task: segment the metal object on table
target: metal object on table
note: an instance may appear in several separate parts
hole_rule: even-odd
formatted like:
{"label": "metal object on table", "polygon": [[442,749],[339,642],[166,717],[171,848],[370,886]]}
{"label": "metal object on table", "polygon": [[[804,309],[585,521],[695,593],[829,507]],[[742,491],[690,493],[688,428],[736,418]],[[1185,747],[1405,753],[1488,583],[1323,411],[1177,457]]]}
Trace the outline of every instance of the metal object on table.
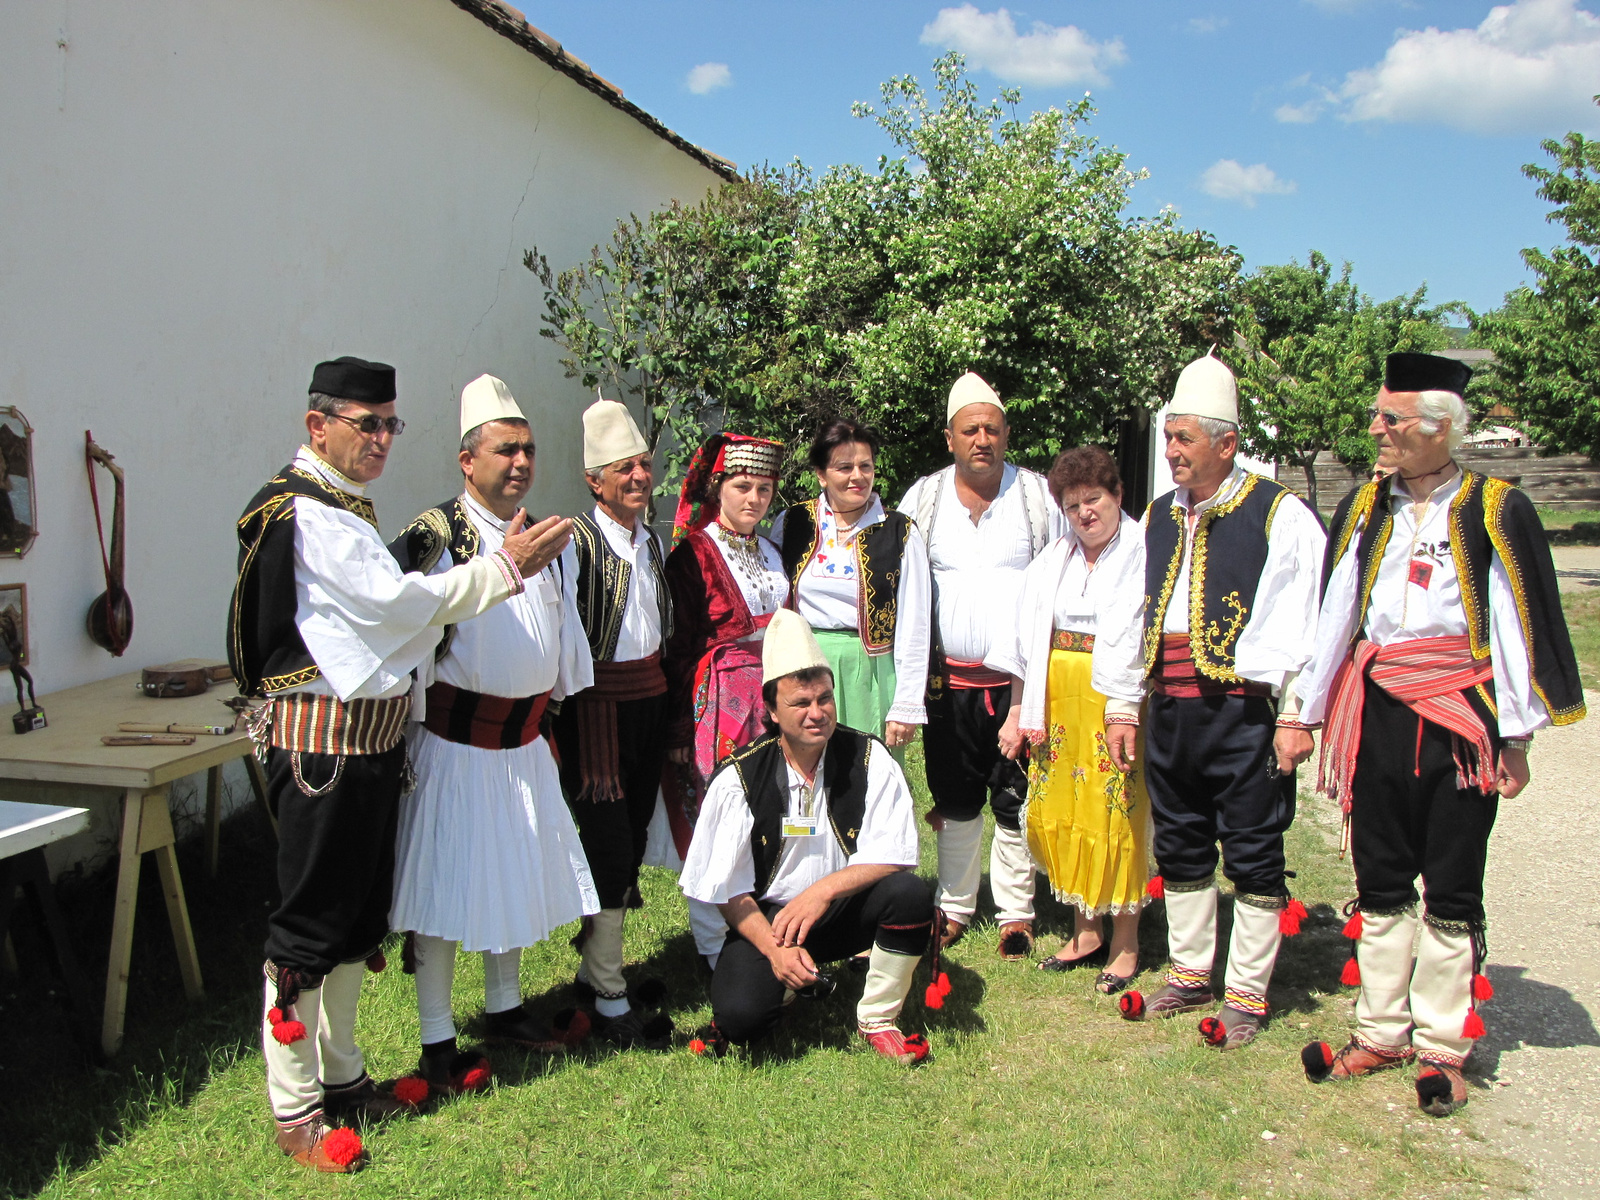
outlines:
{"label": "metal object on table", "polygon": [[203,666],[174,663],[143,668],[138,689],[145,695],[157,698],[170,698],[200,695],[208,690],[210,681],[208,669]]}

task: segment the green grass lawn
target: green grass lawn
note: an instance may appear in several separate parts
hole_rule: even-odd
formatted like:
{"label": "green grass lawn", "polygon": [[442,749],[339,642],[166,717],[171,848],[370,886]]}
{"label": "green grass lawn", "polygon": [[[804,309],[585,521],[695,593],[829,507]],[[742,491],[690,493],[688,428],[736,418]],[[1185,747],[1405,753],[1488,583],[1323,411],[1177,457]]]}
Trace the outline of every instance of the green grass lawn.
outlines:
{"label": "green grass lawn", "polygon": [[[556,1060],[498,1052],[494,1087],[370,1134],[371,1168],[351,1178],[319,1177],[292,1165],[273,1147],[259,1051],[259,944],[271,891],[271,849],[252,811],[225,826],[222,879],[205,881],[191,847],[184,863],[210,997],[204,1005],[183,1003],[154,881],[144,881],[125,1052],[106,1069],[82,1066],[62,1038],[61,1020],[14,985],[0,994],[0,1190],[16,1195],[493,1197],[928,1198],[1405,1197],[1479,1196],[1515,1183],[1518,1173],[1474,1136],[1470,1112],[1441,1123],[1416,1113],[1409,1077],[1397,1071],[1352,1085],[1308,1086],[1296,1053],[1312,1037],[1343,1044],[1351,1022],[1351,995],[1336,984],[1347,951],[1336,910],[1352,893],[1349,871],[1330,849],[1332,823],[1304,814],[1290,837],[1296,891],[1313,912],[1304,933],[1286,944],[1273,986],[1274,1024],[1254,1046],[1224,1055],[1199,1045],[1193,1020],[1128,1025],[1092,987],[1092,971],[1053,976],[996,958],[993,923],[980,922],[947,959],[955,991],[938,1013],[921,1006],[922,970],[902,1024],[929,1032],[934,1060],[908,1072],[865,1053],[852,1032],[860,977],[841,970],[833,999],[795,1004],[782,1035],[763,1053],[702,1060],[681,1045],[710,1016],[674,878],[649,870],[643,908],[628,921],[629,975],[667,980],[681,1047],[670,1054],[587,1051]],[[368,981],[358,1034],[375,1076],[409,1069],[418,1051],[413,984],[394,964]],[[561,936],[525,955],[522,983],[536,1008],[561,1007],[578,960]],[[87,944],[107,922],[105,884],[78,887],[72,911]],[[468,1025],[483,1002],[478,957],[462,955],[456,988],[458,1022]],[[1142,988],[1157,987],[1166,937],[1158,910],[1145,920]],[[1039,954],[1055,949],[1066,913],[1043,903]],[[926,808],[918,750],[912,768]]]}
{"label": "green grass lawn", "polygon": [[1548,534],[1551,543],[1557,545],[1600,545],[1600,509],[1561,510],[1539,507],[1537,511],[1541,522]]}
{"label": "green grass lawn", "polygon": [[1586,688],[1600,688],[1600,592],[1568,592],[1562,594],[1561,601],[1581,673],[1583,683]]}

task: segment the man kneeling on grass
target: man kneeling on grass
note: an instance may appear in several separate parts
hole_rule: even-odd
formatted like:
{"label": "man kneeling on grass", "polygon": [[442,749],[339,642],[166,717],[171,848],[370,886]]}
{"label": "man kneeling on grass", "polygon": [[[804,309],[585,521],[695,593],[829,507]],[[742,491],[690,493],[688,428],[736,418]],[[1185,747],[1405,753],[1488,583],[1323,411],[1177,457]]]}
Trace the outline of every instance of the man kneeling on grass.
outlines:
{"label": "man kneeling on grass", "polygon": [[870,965],[857,1013],[859,1031],[878,1053],[908,1066],[928,1056],[926,1038],[901,1034],[896,1023],[933,922],[934,906],[929,886],[910,872],[919,858],[912,797],[902,770],[879,739],[837,724],[831,671],[804,618],[783,608],[768,626],[763,647],[763,694],[770,731],[722,762],[709,786],[682,872],[681,886],[688,897],[718,905],[730,929],[710,984],[714,1021],[719,1036],[739,1045],[758,1040],[775,1028],[789,993],[813,988],[823,980],[817,966],[870,951]]}

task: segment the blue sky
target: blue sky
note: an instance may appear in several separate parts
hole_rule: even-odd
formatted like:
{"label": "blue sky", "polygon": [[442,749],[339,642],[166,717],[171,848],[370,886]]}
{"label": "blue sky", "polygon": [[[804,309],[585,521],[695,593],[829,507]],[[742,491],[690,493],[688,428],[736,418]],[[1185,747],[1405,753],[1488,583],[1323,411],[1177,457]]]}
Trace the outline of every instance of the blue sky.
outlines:
{"label": "blue sky", "polygon": [[880,81],[908,72],[931,84],[930,63],[947,48],[963,49],[981,90],[1020,85],[1028,109],[1065,104],[1090,91],[1100,109],[1091,130],[1151,174],[1134,191],[1135,212],[1151,213],[1166,205],[1241,250],[1250,266],[1304,258],[1311,247],[1354,263],[1357,283],[1380,299],[1428,283],[1430,298],[1489,308],[1527,275],[1517,251],[1560,238],[1519,167],[1545,158],[1537,142],[1574,128],[1600,135],[1600,110],[1588,98],[1600,90],[1600,0],[1522,0],[1496,7],[1478,0],[1096,0],[1016,6],[884,0],[549,0],[528,6],[527,18],[681,134],[745,166],[799,158],[815,168],[846,161],[871,163],[889,147],[874,125],[850,117],[852,100],[877,101]]}

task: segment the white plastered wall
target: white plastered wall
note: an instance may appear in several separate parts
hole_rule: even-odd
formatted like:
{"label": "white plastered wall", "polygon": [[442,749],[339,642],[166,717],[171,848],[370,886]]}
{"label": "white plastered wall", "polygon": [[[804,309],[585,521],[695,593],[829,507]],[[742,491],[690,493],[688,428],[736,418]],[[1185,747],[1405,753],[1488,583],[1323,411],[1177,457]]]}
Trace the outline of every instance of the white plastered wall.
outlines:
{"label": "white plastered wall", "polygon": [[[538,336],[543,292],[521,258],[535,244],[558,266],[578,262],[621,216],[704,194],[718,177],[679,149],[445,0],[146,0],[9,0],[0,7],[0,404],[16,405],[32,423],[40,537],[25,560],[0,559],[0,581],[28,584],[32,668],[41,694],[186,656],[220,657],[236,555],[234,522],[249,498],[299,444],[311,366],[345,353],[395,363],[406,431],[373,493],[385,535],[456,490],[457,398],[461,385],[485,370],[505,378],[532,420],[540,449],[530,512],[574,512],[583,505],[580,411],[590,398],[562,373],[555,344]],[[127,583],[136,616],[132,646],[117,660],[87,640],[83,616],[103,585],[82,452],[87,428],[128,472]]]}

